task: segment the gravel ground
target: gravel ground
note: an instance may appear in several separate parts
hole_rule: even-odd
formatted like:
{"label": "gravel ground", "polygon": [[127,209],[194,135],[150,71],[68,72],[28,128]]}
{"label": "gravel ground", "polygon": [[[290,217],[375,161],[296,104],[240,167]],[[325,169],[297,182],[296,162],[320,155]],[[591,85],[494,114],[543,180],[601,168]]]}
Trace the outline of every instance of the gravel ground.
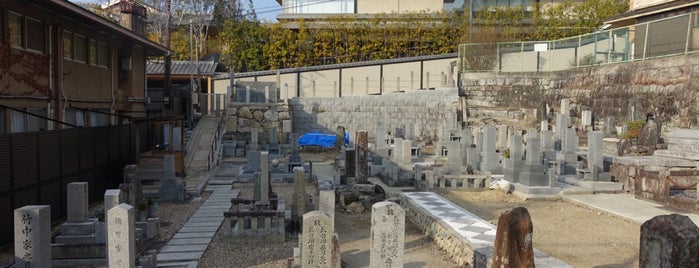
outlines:
{"label": "gravel ground", "polygon": [[[489,222],[496,224],[498,216],[506,210],[518,206],[526,207],[529,211],[534,225],[533,241],[535,247],[576,267],[638,267],[639,232],[640,225],[620,218],[577,205],[558,201],[524,201],[512,195],[507,195],[497,191],[441,191],[441,195]],[[298,243],[296,238],[283,243],[264,243],[245,242],[231,243],[224,238],[220,229],[200,261],[199,267],[286,267],[287,260],[292,257],[293,249]],[[336,231],[340,235],[342,258],[348,267],[368,267],[370,211],[359,214],[336,213]],[[455,267],[454,263],[413,225],[406,221],[405,267]],[[158,202],[159,208],[155,215],[161,219],[161,235],[159,241],[153,244],[152,248],[158,248],[165,244],[211,194],[206,191],[201,197],[182,202]],[[5,267],[12,259],[12,247],[0,251],[0,267]],[[252,196],[251,187],[240,187],[243,198]]]}
{"label": "gravel ground", "polygon": [[640,234],[640,224],[628,221],[621,218],[578,205],[560,201],[525,201],[515,196],[491,189],[490,191],[443,191],[439,193],[447,199],[495,225],[500,214],[509,209],[519,206],[527,208],[530,214],[533,224],[533,242],[535,247],[575,267],[638,267],[638,257]]}

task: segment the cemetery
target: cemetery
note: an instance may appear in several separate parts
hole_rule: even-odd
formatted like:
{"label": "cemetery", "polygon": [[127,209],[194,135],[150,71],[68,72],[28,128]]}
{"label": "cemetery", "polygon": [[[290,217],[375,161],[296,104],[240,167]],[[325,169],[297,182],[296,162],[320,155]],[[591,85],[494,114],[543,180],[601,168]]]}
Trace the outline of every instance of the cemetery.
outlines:
{"label": "cemetery", "polygon": [[[550,74],[532,73],[463,73],[457,87],[434,87],[338,97],[280,97],[280,86],[270,82],[231,82],[233,94],[222,113],[203,115],[182,164],[187,172],[178,172],[180,160],[171,155],[156,156],[120,169],[123,180],[117,187],[98,193],[102,202],[91,202],[91,185],[78,179],[65,185],[66,218],[52,223],[50,205],[34,204],[13,209],[13,244],[2,252],[0,264],[12,267],[373,267],[692,267],[699,263],[699,182],[699,122],[690,110],[674,107],[695,105],[696,91],[661,87],[669,84],[692,85],[692,78],[671,83],[653,80],[659,69],[682,69],[698,78],[697,56],[683,56],[684,61],[663,60],[630,64],[625,68],[606,66]],[[301,143],[302,136],[317,132],[332,140],[321,145]],[[674,100],[673,104],[651,102],[661,94]],[[640,71],[642,78],[623,78]],[[594,89],[591,82],[610,91]],[[622,79],[608,74],[620,72]]]}

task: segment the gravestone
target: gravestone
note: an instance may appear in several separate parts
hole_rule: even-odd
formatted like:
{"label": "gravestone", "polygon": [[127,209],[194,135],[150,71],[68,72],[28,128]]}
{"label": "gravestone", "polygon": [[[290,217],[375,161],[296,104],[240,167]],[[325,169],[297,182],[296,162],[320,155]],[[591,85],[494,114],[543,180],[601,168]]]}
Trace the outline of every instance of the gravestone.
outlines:
{"label": "gravestone", "polygon": [[614,123],[614,118],[613,116],[609,116],[605,118],[604,129],[604,133],[607,134],[613,134],[617,131],[616,130]]}
{"label": "gravestone", "polygon": [[269,202],[270,192],[269,187],[270,189],[270,180],[269,163],[268,158],[269,160],[269,153],[264,151],[260,153],[260,191],[261,195],[260,197],[260,201],[265,202]]}
{"label": "gravestone", "polygon": [[15,267],[51,267],[51,225],[50,206],[42,205],[32,205],[14,209],[14,255],[15,253],[14,263]]}
{"label": "gravestone", "polygon": [[109,189],[105,191],[103,205],[104,211],[106,217],[106,212],[110,210],[112,208],[119,205],[119,204],[123,203],[123,198],[121,190],[117,189]]}
{"label": "gravestone", "polygon": [[356,131],[356,179],[357,183],[362,184],[368,183],[369,172],[368,161],[369,156],[368,137],[368,132],[363,130]]}
{"label": "gravestone", "polygon": [[496,151],[496,139],[495,127],[491,125],[484,127],[483,136],[483,146],[481,152],[482,159],[479,167],[481,171],[490,172],[493,174],[502,174],[502,165],[500,162],[500,155]]}
{"label": "gravestone", "polygon": [[558,163],[558,175],[571,174],[575,174],[577,166],[578,157],[576,152],[578,145],[578,138],[573,128],[568,128],[563,131],[561,143],[561,151],[557,154],[556,159]]}
{"label": "gravestone", "polygon": [[588,128],[592,126],[592,112],[588,110],[584,110],[586,111],[582,111],[581,125],[587,130]]}
{"label": "gravestone", "polygon": [[600,173],[604,173],[603,158],[603,141],[604,133],[600,131],[593,131],[589,132],[587,141],[588,145],[587,168],[591,173],[593,181],[600,181]]}
{"label": "gravestone", "polygon": [[569,115],[570,113],[570,99],[562,99],[561,101],[561,105],[560,114],[565,115]]}
{"label": "gravestone", "polygon": [[[351,180],[352,184],[353,183],[355,182],[356,174],[356,151],[352,148],[345,148],[345,179],[346,181],[342,184],[349,184]],[[353,179],[348,179],[351,178]]]}
{"label": "gravestone", "polygon": [[412,161],[412,141],[410,140],[404,140],[402,141],[403,145],[401,147],[402,150],[401,155],[401,163],[404,164],[410,164]]}
{"label": "gravestone", "polygon": [[540,122],[540,131],[548,131],[549,129],[549,122],[546,120]]}
{"label": "gravestone", "polygon": [[388,201],[383,201],[374,204],[372,207],[371,232],[370,267],[403,267],[405,226],[405,211],[398,204]]}
{"label": "gravestone", "polygon": [[259,148],[259,130],[256,128],[252,128],[250,133],[251,137],[249,147],[249,151],[257,151]]}
{"label": "gravestone", "polygon": [[113,268],[134,268],[136,255],[135,249],[136,245],[135,234],[135,211],[133,207],[127,204],[121,204],[107,211],[109,221],[107,223],[107,257],[108,267]]}
{"label": "gravestone", "polygon": [[133,192],[135,200],[143,200],[143,194],[142,185],[139,177],[137,176],[138,172],[138,165],[134,164],[124,166],[123,173],[123,179],[124,183],[129,183],[133,185]]}
{"label": "gravestone", "polygon": [[522,207],[516,207],[501,214],[498,220],[496,235],[493,247],[492,267],[519,267],[523,268],[530,267],[534,268],[534,255],[532,242],[533,226],[530,216],[526,208]]}
{"label": "gravestone", "polygon": [[503,158],[503,173],[505,179],[511,182],[519,182],[519,175],[522,171],[523,159],[523,153],[522,137],[518,134],[509,137],[509,158]]}
{"label": "gravestone", "polygon": [[164,175],[161,181],[161,186],[158,195],[158,199],[164,201],[180,201],[184,200],[184,186],[179,183],[175,175],[175,159],[174,155],[164,155]]}
{"label": "gravestone", "polygon": [[550,179],[545,173],[545,166],[542,164],[539,139],[535,137],[531,137],[527,140],[526,149],[526,159],[522,167],[522,171],[519,176],[519,182],[524,185],[531,186],[552,186]]}
{"label": "gravestone", "polygon": [[395,137],[397,138],[394,138],[394,143],[392,153],[392,160],[396,163],[401,163],[401,162],[403,158],[403,150],[402,148],[404,143],[402,138]]}
{"label": "gravestone", "polygon": [[253,175],[253,199],[256,200],[261,200],[261,176],[259,171],[255,171]]}
{"label": "gravestone", "polygon": [[67,185],[67,222],[72,223],[85,222],[88,218],[88,208],[89,204],[88,197],[88,182],[72,182]]}
{"label": "gravestone", "polygon": [[563,114],[559,114],[556,119],[556,127],[554,143],[554,148],[557,152],[562,150],[562,140],[564,139],[565,133],[568,128],[568,119],[567,115]]}
{"label": "gravestone", "polygon": [[652,154],[660,137],[660,125],[654,120],[647,120],[645,125],[642,128],[638,136],[638,145],[648,149],[650,152]]}
{"label": "gravestone", "polygon": [[447,140],[446,145],[448,151],[447,160],[447,164],[451,167],[448,169],[460,172],[460,169],[463,164],[463,158],[461,150],[461,145],[459,141],[448,141]]}
{"label": "gravestone", "polygon": [[294,212],[293,210],[294,215],[300,217],[306,213],[306,202],[307,196],[305,190],[305,171],[303,167],[294,167],[295,180],[294,203]]}
{"label": "gravestone", "polygon": [[268,136],[269,141],[268,150],[270,156],[273,156],[278,157],[282,155],[281,148],[278,142],[277,132],[277,128],[273,126],[270,130],[269,137]]}
{"label": "gravestone", "polygon": [[508,141],[509,143],[508,136],[508,132],[509,128],[505,125],[499,125],[497,128],[497,140],[496,147],[499,148],[503,148],[508,146]]}
{"label": "gravestone", "polygon": [[660,267],[696,267],[699,261],[699,229],[688,216],[676,214],[656,216],[642,224],[641,229],[639,260],[639,267],[643,268]]}
{"label": "gravestone", "polygon": [[334,230],[335,208],[335,194],[334,190],[320,190],[319,193],[319,210],[327,215],[331,218],[331,223],[333,223],[332,230]]}
{"label": "gravestone", "polygon": [[425,177],[426,185],[427,185],[426,187],[428,190],[434,188],[434,183],[435,183],[433,171],[429,170],[425,170],[427,171],[423,171],[423,173]]}
{"label": "gravestone", "polygon": [[345,128],[342,126],[337,126],[336,131],[335,150],[339,152],[342,147],[343,147],[345,139]]}
{"label": "gravestone", "polygon": [[336,268],[332,266],[333,247],[333,243],[332,243],[334,231],[332,228],[332,220],[330,217],[319,211],[312,211],[303,215],[303,224],[301,257],[302,267],[320,267],[322,268],[329,267]]}

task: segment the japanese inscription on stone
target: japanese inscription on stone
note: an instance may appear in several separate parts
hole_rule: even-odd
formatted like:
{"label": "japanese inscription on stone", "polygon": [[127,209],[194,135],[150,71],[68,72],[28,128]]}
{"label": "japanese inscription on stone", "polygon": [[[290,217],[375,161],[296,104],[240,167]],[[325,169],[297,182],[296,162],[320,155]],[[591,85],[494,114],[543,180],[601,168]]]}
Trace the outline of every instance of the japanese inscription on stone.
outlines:
{"label": "japanese inscription on stone", "polygon": [[372,206],[372,213],[370,267],[403,267],[404,236],[405,222],[405,212],[397,203],[385,201],[377,203]]}

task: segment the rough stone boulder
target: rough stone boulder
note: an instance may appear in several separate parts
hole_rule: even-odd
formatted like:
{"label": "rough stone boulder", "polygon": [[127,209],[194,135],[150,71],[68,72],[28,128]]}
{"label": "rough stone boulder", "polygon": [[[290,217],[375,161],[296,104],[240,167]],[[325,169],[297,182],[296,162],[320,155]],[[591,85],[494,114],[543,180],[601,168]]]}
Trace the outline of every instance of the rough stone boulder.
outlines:
{"label": "rough stone boulder", "polygon": [[248,107],[240,107],[242,108],[238,109],[237,113],[239,117],[247,119],[251,119],[253,118],[253,114],[252,113],[249,109]]}
{"label": "rough stone boulder", "polygon": [[648,267],[696,267],[699,262],[699,229],[688,216],[676,214],[657,216],[643,223],[641,227],[641,233],[639,257],[639,267],[643,268]]}

